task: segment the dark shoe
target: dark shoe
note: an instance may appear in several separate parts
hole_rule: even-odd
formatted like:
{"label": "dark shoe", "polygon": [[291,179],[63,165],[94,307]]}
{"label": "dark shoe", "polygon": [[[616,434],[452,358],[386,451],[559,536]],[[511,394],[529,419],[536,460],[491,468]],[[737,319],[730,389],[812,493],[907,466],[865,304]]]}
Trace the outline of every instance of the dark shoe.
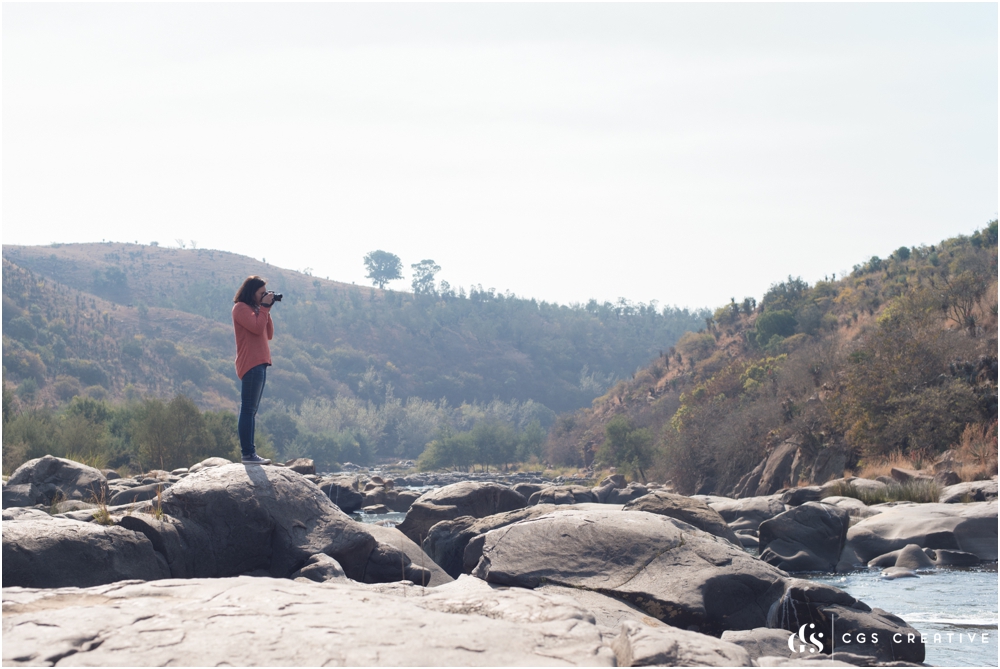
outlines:
{"label": "dark shoe", "polygon": [[244,455],[242,458],[242,463],[246,464],[250,464],[267,465],[271,464],[271,460],[259,456],[255,453],[248,455]]}

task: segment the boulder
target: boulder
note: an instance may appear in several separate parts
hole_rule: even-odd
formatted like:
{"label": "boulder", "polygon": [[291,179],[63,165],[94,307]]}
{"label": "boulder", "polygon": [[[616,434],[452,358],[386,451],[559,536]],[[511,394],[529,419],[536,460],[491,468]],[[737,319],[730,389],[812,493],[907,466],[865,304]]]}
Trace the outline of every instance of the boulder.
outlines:
{"label": "boulder", "polygon": [[413,581],[418,585],[430,587],[436,587],[453,581],[454,579],[435,563],[433,559],[424,552],[422,548],[413,542],[395,527],[388,527],[376,525],[366,525],[365,529],[373,535],[380,543],[397,549],[409,558],[410,563],[426,571],[421,580]]}
{"label": "boulder", "polygon": [[920,471],[902,468],[896,468],[894,467],[890,469],[890,475],[893,480],[899,483],[932,482],[934,477],[925,473]]}
{"label": "boulder", "polygon": [[977,556],[966,552],[942,549],[924,549],[925,554],[934,562],[935,566],[942,567],[965,567],[978,565],[981,561]]}
{"label": "boulder", "polygon": [[668,626],[651,627],[632,621],[625,621],[620,626],[620,633],[610,644],[616,656],[618,666],[628,667],[637,666],[689,666],[752,667],[750,656],[746,650],[735,644],[707,635]]}
{"label": "boulder", "polygon": [[808,486],[794,488],[781,492],[779,498],[781,502],[789,506],[798,506],[807,502],[815,502],[820,500],[822,496],[822,488],[819,486]]}
{"label": "boulder", "polygon": [[845,543],[850,520],[848,512],[837,507],[816,502],[808,502],[782,513],[760,524],[758,536],[761,560],[789,572],[818,571],[834,572]]}
{"label": "boulder", "polygon": [[782,629],[756,628],[751,630],[724,631],[721,637],[722,640],[739,646],[746,650],[751,660],[756,660],[760,657],[766,656],[785,657],[798,657],[799,653],[792,651],[789,645],[789,632]]}
{"label": "boulder", "polygon": [[615,656],[590,614],[571,599],[522,590],[424,588],[404,585],[365,585],[337,580],[320,583],[243,576],[238,578],[173,580],[54,590],[4,590],[3,665],[52,665],[72,654],[71,664],[96,666],[481,666],[614,666]]}
{"label": "boulder", "polygon": [[4,509],[17,507],[29,507],[39,504],[47,504],[52,500],[38,487],[32,483],[28,483],[11,485],[4,483],[2,491],[2,506]]}
{"label": "boulder", "polygon": [[791,479],[792,464],[800,444],[793,441],[786,441],[778,446],[768,457],[762,471],[757,489],[753,494],[758,497],[771,495],[784,488],[795,484]]}
{"label": "boulder", "polygon": [[617,488],[610,491],[603,502],[604,503],[615,505],[623,505],[631,501],[647,495],[649,491],[646,486],[636,482],[632,482],[623,488]]}
{"label": "boulder", "polygon": [[101,470],[70,460],[47,455],[41,458],[32,459],[20,466],[10,477],[7,482],[7,486],[34,485],[43,504],[49,504],[57,497],[64,499],[77,499],[87,501],[107,499],[107,481]]}
{"label": "boulder", "polygon": [[919,576],[915,571],[901,567],[897,567],[893,566],[885,569],[881,573],[882,577],[888,580],[892,580],[902,578],[918,578]]}
{"label": "boulder", "polygon": [[[547,504],[533,506],[479,518],[465,516],[437,523],[431,528],[423,542],[422,546],[427,555],[452,578],[457,578],[463,573],[470,573],[478,563],[486,533],[508,525],[551,512],[559,507]],[[473,549],[466,561],[467,547],[477,537],[481,537]]]}
{"label": "boulder", "polygon": [[[171,527],[146,523],[145,531],[155,545],[160,540],[170,565],[193,564],[193,574],[171,572],[174,577],[201,576],[226,577],[263,570],[274,577],[287,577],[301,568],[312,555],[324,553],[336,559],[351,579],[364,582],[381,582],[405,579],[421,583],[426,577],[426,571],[412,564],[407,556],[398,549],[379,543],[368,530],[345,514],[319,489],[300,475],[285,468],[231,465],[207,468],[176,483],[162,495],[162,512],[178,522]],[[179,536],[176,542],[169,536],[155,537],[163,530]],[[170,554],[170,550],[181,550],[184,545],[184,556]]]}
{"label": "boulder", "polygon": [[512,489],[519,493],[527,500],[536,492],[537,492],[549,486],[547,484],[535,483],[519,483],[512,486]]}
{"label": "boulder", "polygon": [[599,508],[559,510],[488,532],[485,536],[482,556],[472,575],[494,584],[528,588],[549,584],[592,590],[627,602],[670,625],[717,636],[725,629],[747,629],[764,626],[769,606],[783,593],[786,574],[748,555],[740,548],[675,519],[639,511],[622,512]]}
{"label": "boulder", "polygon": [[708,533],[726,540],[735,545],[742,545],[741,541],[718,512],[703,502],[672,493],[657,491],[643,496],[629,502],[624,507],[624,511],[642,511],[678,519]]}
{"label": "boulder", "polygon": [[386,504],[392,511],[404,513],[408,511],[414,501],[420,497],[422,493],[411,490],[400,490],[392,492],[388,497]]}
{"label": "boulder", "polygon": [[312,581],[321,583],[329,581],[343,581],[345,582],[349,580],[340,565],[334,558],[322,553],[318,553],[310,557],[302,568],[290,576],[291,579],[303,578]]}
{"label": "boulder", "polygon": [[532,494],[528,501],[529,505],[543,504],[570,505],[584,503],[599,503],[598,497],[592,488],[578,485],[567,485],[563,486],[550,486]]}
{"label": "boulder", "polygon": [[875,658],[880,662],[903,661],[920,663],[924,661],[925,650],[920,633],[898,617],[876,608],[872,608],[837,588],[812,581],[789,578],[784,594],[771,606],[767,619],[767,627],[798,633],[802,630],[806,642],[814,638],[823,645],[823,653],[848,653]]}
{"label": "boulder", "polygon": [[322,480],[319,486],[323,493],[337,506],[345,513],[349,514],[361,509],[364,503],[364,496],[354,488],[355,482],[355,477],[333,477]]}
{"label": "boulder", "polygon": [[958,484],[962,481],[956,472],[949,470],[945,470],[935,474],[933,478],[934,481],[939,487],[944,488]]}
{"label": "boulder", "polygon": [[192,474],[207,468],[217,467],[232,464],[232,461],[221,457],[211,457],[193,465],[189,469],[189,474]]}
{"label": "boulder", "polygon": [[433,525],[444,520],[450,520],[463,516],[482,517],[526,507],[527,503],[523,496],[506,486],[494,483],[483,483],[467,481],[449,485],[425,493],[412,504],[403,522],[396,527],[419,546]]}
{"label": "boulder", "polygon": [[109,505],[118,505],[150,500],[154,499],[166,489],[170,485],[163,483],[152,483],[133,487],[123,490],[112,495],[109,501]]}
{"label": "boulder", "polygon": [[296,458],[286,462],[285,467],[303,475],[316,475],[316,470],[315,465],[313,460],[309,458]]}
{"label": "boulder", "polygon": [[120,474],[115,470],[111,469],[102,469],[100,470],[105,477],[107,481],[117,480],[121,478]]}
{"label": "boulder", "polygon": [[365,514],[372,515],[380,515],[389,513],[389,508],[382,504],[376,504],[372,505],[363,507],[360,511]]}
{"label": "boulder", "polygon": [[2,543],[3,565],[3,587],[53,588],[100,585],[128,579],[149,580],[168,578],[170,573],[167,565],[146,537],[139,533],[120,527],[80,522],[62,518],[44,518],[29,515],[11,520],[4,520]]}
{"label": "boulder", "polygon": [[744,529],[757,531],[760,523],[785,511],[787,507],[775,496],[768,497],[752,497],[735,500],[724,498],[716,498],[707,500],[708,505],[720,514],[734,532]]}
{"label": "boulder", "polygon": [[998,484],[997,479],[992,480],[971,481],[948,486],[942,490],[939,499],[941,503],[981,502],[998,499]]}
{"label": "boulder", "polygon": [[932,568],[935,566],[933,562],[917,544],[909,544],[900,550],[893,567],[911,570],[926,569]]}
{"label": "boulder", "polygon": [[845,551],[851,549],[863,563],[912,543],[924,548],[956,550],[974,554],[984,561],[997,560],[997,501],[965,504],[946,504],[936,503],[901,505],[886,508],[882,513],[863,520],[848,530]]}

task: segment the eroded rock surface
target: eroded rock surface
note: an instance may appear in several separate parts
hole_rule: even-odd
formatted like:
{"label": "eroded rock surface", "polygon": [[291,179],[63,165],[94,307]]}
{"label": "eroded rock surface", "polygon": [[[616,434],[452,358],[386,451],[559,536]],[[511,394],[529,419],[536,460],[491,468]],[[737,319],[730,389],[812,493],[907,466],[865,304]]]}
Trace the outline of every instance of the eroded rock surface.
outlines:
{"label": "eroded rock surface", "polygon": [[99,666],[277,666],[480,666],[484,665],[579,666],[614,666],[614,652],[605,644],[592,616],[571,599],[522,590],[432,589],[399,585],[370,586],[337,582],[317,583],[245,576],[221,579],[170,580],[54,590],[4,589],[3,658],[4,666],[65,664]]}

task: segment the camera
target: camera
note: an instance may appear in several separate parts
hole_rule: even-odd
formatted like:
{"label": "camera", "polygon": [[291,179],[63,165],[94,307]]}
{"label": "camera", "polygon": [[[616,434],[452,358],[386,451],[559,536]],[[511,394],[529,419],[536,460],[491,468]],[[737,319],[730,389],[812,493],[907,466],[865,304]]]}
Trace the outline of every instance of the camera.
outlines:
{"label": "camera", "polygon": [[278,302],[282,300],[283,296],[281,293],[276,293],[272,292],[274,302]]}

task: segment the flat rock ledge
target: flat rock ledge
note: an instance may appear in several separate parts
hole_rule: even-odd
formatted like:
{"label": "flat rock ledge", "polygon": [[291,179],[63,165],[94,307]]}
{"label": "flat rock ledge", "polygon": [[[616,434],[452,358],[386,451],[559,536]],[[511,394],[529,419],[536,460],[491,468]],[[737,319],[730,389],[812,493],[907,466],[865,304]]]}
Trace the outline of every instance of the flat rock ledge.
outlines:
{"label": "flat rock ledge", "polygon": [[662,625],[623,621],[614,633],[597,623],[593,614],[569,596],[514,588],[495,588],[469,577],[433,589],[402,583],[372,585],[241,576],[215,579],[168,579],[151,582],[126,581],[87,588],[35,589],[14,587],[3,590],[3,666],[330,666],[624,666],[666,662],[712,666],[750,666],[746,650],[718,639]]}

